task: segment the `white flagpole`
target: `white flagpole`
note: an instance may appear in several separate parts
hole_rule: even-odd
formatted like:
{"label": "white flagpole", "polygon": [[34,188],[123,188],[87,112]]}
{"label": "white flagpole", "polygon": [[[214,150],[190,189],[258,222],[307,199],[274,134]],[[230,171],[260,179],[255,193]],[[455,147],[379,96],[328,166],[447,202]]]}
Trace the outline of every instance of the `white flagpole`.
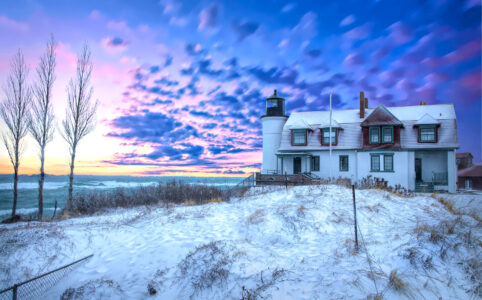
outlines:
{"label": "white flagpole", "polygon": [[329,178],[331,182],[332,174],[332,90],[330,90],[330,115],[329,134],[329,152],[330,156],[329,169]]}

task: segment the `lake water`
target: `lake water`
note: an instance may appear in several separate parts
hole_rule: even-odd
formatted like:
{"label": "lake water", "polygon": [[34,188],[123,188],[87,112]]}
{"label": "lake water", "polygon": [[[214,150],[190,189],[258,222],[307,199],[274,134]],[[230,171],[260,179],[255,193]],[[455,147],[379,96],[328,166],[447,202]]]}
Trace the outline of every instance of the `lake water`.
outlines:
{"label": "lake water", "polygon": [[[161,177],[107,176],[85,175],[76,175],[74,178],[74,193],[82,193],[94,190],[112,190],[119,187],[128,188],[132,188],[144,185],[152,185],[162,182],[177,180],[190,184],[213,185],[223,189],[230,188],[244,179],[240,177],[173,177],[169,176]],[[63,207],[68,196],[68,175],[47,175],[44,184],[44,216],[48,216],[53,213],[55,200],[57,200],[59,208]],[[36,211],[38,207],[38,175],[19,175],[17,211],[20,214],[28,214]],[[0,175],[0,217],[4,216],[11,213],[13,201],[13,175]]]}

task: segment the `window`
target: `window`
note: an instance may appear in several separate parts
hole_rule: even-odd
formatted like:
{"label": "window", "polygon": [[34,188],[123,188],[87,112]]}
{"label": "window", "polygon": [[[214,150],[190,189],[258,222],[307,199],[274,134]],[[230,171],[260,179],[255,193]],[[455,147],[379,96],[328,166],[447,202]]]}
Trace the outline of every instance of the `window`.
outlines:
{"label": "window", "polygon": [[380,171],[380,155],[371,155],[371,171]]}
{"label": "window", "polygon": [[460,165],[460,159],[458,159],[457,158],[456,163],[457,166]]}
{"label": "window", "polygon": [[307,136],[306,129],[300,129],[296,130],[292,130],[292,145],[305,145],[307,144],[306,140]]}
{"label": "window", "polygon": [[384,171],[387,172],[392,172],[393,170],[393,155],[384,155]]}
{"label": "window", "polygon": [[419,142],[424,143],[436,142],[436,127],[434,126],[427,126],[423,127],[420,127],[419,130]]}
{"label": "window", "polygon": [[393,143],[394,139],[393,138],[393,127],[391,126],[383,126],[382,129],[382,142],[385,143]]}
{"label": "window", "polygon": [[311,159],[311,171],[319,171],[320,169],[320,157],[318,156],[312,156]]}
{"label": "window", "polygon": [[[328,128],[323,128],[323,137],[322,144],[327,145],[331,144],[330,143],[330,129]],[[336,128],[332,128],[331,135],[331,143],[332,145],[336,145],[337,144],[336,135]]]}
{"label": "window", "polygon": [[267,100],[267,106],[268,108],[273,107],[277,107],[278,105],[278,101],[276,100]]}
{"label": "window", "polygon": [[372,144],[379,144],[380,142],[380,128],[378,127],[370,127],[369,130],[369,143]]}
{"label": "window", "polygon": [[346,155],[340,155],[339,158],[339,170],[342,171],[348,171],[349,169],[348,156]]}

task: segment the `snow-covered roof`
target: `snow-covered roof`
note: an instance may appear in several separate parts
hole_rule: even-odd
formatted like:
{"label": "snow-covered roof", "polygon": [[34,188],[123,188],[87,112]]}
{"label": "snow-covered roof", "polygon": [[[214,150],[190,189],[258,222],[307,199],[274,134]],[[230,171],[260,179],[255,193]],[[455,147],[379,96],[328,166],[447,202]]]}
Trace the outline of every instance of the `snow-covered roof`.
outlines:
{"label": "snow-covered roof", "polygon": [[[378,111],[387,111],[401,122],[400,141],[402,148],[413,149],[444,148],[459,148],[455,111],[452,104],[439,104],[437,105],[423,105],[399,107],[378,107]],[[361,149],[363,140],[361,125],[377,108],[369,108],[365,110],[365,118],[359,118],[359,109],[337,110],[332,110],[332,120],[335,127],[344,129],[338,133],[338,142],[333,149]],[[313,129],[323,128],[329,125],[330,111],[311,111],[309,112],[295,112],[290,115],[284,126],[280,143],[279,151],[300,151],[300,146],[291,146],[291,137],[290,130],[294,127],[298,127],[300,123]],[[414,126],[416,122],[423,122],[438,122],[440,126],[438,133],[438,143],[418,143],[418,131]],[[320,145],[320,134],[318,130],[307,133],[308,140],[306,146],[301,147],[304,151],[309,150],[322,150],[326,148]],[[426,115],[430,116],[434,120],[430,120]]]}
{"label": "snow-covered roof", "polygon": [[435,119],[430,115],[428,113],[424,115],[420,118],[420,119],[415,122],[414,125],[427,125],[440,124],[440,122]]}
{"label": "snow-covered roof", "polygon": [[285,125],[287,129],[291,129],[289,130],[296,129],[309,129],[313,130],[313,127],[306,122],[307,121],[301,118],[298,118],[296,119],[288,125]]}
{"label": "snow-covered roof", "polygon": [[[385,108],[400,121],[417,121],[422,118],[425,114],[428,114],[437,120],[455,119],[455,111],[452,104],[439,104],[435,105],[422,105],[398,107],[387,107]],[[329,122],[329,111],[312,111],[308,112],[292,112],[285,125],[288,126],[297,122],[301,119],[311,126],[318,127],[322,124]],[[359,109],[335,110],[332,111],[332,119],[341,124],[344,123],[360,123],[372,113],[376,108],[369,108],[365,110],[365,118],[361,119],[359,116]]]}
{"label": "snow-covered roof", "polygon": [[[330,126],[330,122],[328,119],[326,122],[322,122],[318,127],[319,128],[329,128]],[[333,128],[339,128],[341,127],[339,123],[336,120],[332,119],[331,126]]]}

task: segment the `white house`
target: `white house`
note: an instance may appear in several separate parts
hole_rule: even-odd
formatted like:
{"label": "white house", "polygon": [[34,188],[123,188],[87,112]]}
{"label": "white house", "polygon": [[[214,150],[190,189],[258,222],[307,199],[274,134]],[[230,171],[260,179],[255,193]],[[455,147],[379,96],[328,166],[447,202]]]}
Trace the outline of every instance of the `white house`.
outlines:
{"label": "white house", "polygon": [[[368,176],[384,178],[390,186],[400,185],[409,190],[433,189],[455,192],[456,188],[457,173],[455,150],[459,147],[455,112],[452,104],[426,105],[422,102],[418,106],[387,107],[380,105],[375,108],[368,108],[368,99],[360,92],[360,109],[332,110],[331,134],[330,132],[330,111],[293,112],[289,117],[285,115],[285,99],[279,96],[275,90],[273,95],[266,99],[266,115],[262,116],[263,148],[262,174],[288,174],[309,173],[325,178],[333,177],[352,178],[358,181]],[[332,151],[330,160],[330,138]]]}

